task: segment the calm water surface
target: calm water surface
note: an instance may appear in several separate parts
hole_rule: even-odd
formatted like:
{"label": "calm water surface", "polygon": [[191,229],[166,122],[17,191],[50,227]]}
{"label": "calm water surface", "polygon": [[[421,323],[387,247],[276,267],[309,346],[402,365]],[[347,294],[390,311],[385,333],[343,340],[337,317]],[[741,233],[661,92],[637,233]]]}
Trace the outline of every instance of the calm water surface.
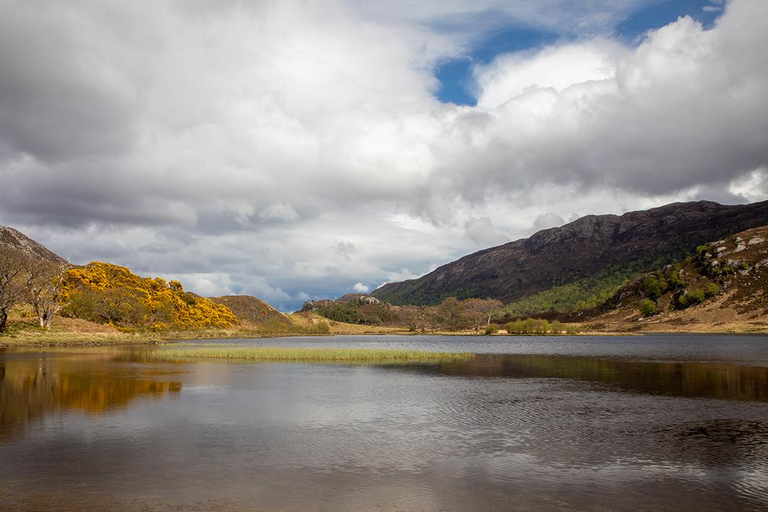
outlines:
{"label": "calm water surface", "polygon": [[146,349],[0,350],[0,510],[183,510],[459,511],[558,510],[768,510],[768,336],[539,337],[364,337],[237,340],[239,345],[360,346],[469,351],[478,354],[472,361],[445,364],[401,366],[361,366],[316,364],[154,363]]}

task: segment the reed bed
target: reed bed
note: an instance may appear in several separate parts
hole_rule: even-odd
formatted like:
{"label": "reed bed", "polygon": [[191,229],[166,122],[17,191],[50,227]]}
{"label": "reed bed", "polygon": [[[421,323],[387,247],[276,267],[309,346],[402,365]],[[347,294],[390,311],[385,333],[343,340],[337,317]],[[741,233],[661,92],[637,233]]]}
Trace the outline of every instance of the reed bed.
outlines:
{"label": "reed bed", "polygon": [[221,359],[225,360],[261,362],[342,362],[357,363],[440,362],[466,360],[474,356],[470,353],[447,353],[403,350],[373,349],[319,348],[258,347],[243,348],[184,347],[180,348],[162,348],[152,352],[155,358],[166,360]]}

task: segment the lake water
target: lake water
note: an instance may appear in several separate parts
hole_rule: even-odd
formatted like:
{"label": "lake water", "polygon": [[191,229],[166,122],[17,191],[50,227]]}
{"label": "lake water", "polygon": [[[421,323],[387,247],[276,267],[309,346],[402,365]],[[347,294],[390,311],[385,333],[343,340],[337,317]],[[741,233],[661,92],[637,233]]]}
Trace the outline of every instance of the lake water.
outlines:
{"label": "lake water", "polygon": [[176,363],[152,362],[148,349],[122,348],[0,350],[0,510],[239,511],[324,511],[697,510],[768,510],[768,336],[666,336],[621,337],[507,337],[367,336],[234,341],[244,346],[364,346],[478,353],[471,361],[427,365],[371,366],[328,364],[254,364],[215,362]]}

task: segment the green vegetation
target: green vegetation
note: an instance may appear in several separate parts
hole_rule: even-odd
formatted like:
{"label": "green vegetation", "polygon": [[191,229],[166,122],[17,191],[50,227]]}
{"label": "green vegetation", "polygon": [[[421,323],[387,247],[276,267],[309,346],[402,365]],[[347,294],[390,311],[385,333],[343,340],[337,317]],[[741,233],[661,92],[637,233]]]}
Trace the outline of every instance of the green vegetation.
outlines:
{"label": "green vegetation", "polygon": [[704,291],[705,297],[706,298],[710,298],[720,293],[721,289],[720,286],[715,283],[708,283]]}
{"label": "green vegetation", "polygon": [[337,301],[330,301],[311,308],[314,312],[332,321],[363,325],[381,325],[396,320],[397,315],[389,304],[383,303],[371,303],[361,299],[345,302]]}
{"label": "green vegetation", "polygon": [[555,311],[563,313],[569,313],[591,309],[602,304],[613,296],[619,288],[625,285],[633,278],[666,263],[665,259],[659,258],[652,261],[638,260],[627,266],[611,265],[594,276],[575,280],[569,283],[557,285],[549,289],[512,302],[505,306],[502,310],[506,318],[521,317]]}
{"label": "green vegetation", "polygon": [[679,296],[676,301],[677,304],[680,309],[684,309],[701,303],[705,300],[705,292],[702,290],[696,290],[694,291],[690,291]]}
{"label": "green vegetation", "polygon": [[575,326],[564,324],[558,321],[554,321],[550,324],[547,320],[527,318],[527,319],[507,323],[505,327],[506,331],[510,334],[527,335],[568,334],[570,335],[578,333],[578,329]]}
{"label": "green vegetation", "polygon": [[586,279],[555,287],[545,291],[537,293],[511,303],[504,307],[503,311],[506,317],[516,317],[553,311],[564,312],[573,312],[593,308],[611,297],[619,287],[628,281],[627,277],[622,276],[615,279],[609,278],[600,280]]}
{"label": "green vegetation", "polygon": [[219,359],[264,362],[338,362],[361,363],[414,362],[436,362],[471,359],[473,355],[469,353],[447,353],[403,350],[327,348],[292,348],[274,347],[252,348],[238,348],[184,347],[182,348],[163,348],[152,352],[153,356],[159,359],[171,360],[206,359]]}
{"label": "green vegetation", "polygon": [[332,321],[366,325],[383,325],[404,327],[413,332],[428,330],[449,331],[453,332],[467,330],[481,332],[490,324],[492,317],[497,316],[502,303],[496,300],[486,299],[473,299],[459,300],[454,297],[448,297],[436,306],[395,306],[385,303],[371,302],[369,298],[361,298],[352,301],[336,300],[307,302],[302,310],[311,311]]}
{"label": "green vegetation", "polygon": [[640,288],[641,292],[651,301],[655,301],[669,289],[669,283],[664,279],[663,275],[657,275],[645,278],[641,283]]}
{"label": "green vegetation", "polygon": [[640,301],[638,305],[642,315],[645,317],[656,315],[657,311],[657,307],[654,301],[650,299],[646,298]]}

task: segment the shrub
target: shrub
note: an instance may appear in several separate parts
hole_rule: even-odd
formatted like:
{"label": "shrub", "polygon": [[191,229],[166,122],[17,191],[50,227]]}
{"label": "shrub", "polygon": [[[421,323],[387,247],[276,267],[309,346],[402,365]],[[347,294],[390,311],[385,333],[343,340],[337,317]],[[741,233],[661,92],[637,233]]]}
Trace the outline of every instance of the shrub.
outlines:
{"label": "shrub", "polygon": [[705,295],[704,291],[700,290],[688,292],[680,296],[677,301],[679,307],[683,309],[687,308],[700,303],[705,300]]}
{"label": "shrub", "polygon": [[720,293],[720,288],[717,284],[713,283],[709,283],[706,288],[704,292],[705,298],[710,298]]}
{"label": "shrub", "polygon": [[666,292],[669,286],[666,280],[662,277],[651,277],[644,279],[641,285],[641,290],[645,296],[654,301],[659,298],[662,294]]}
{"label": "shrub", "polygon": [[160,278],[144,278],[132,273],[128,268],[101,262],[92,262],[85,266],[68,270],[64,292],[68,303],[63,311],[68,315],[100,323],[112,325],[123,330],[148,330],[161,331],[172,328],[177,330],[231,327],[238,324],[238,319],[228,307],[214,303],[207,299],[184,291],[180,281],[167,282]]}
{"label": "shrub", "polygon": [[322,321],[315,325],[317,332],[318,332],[322,334],[329,334],[330,332],[330,326],[328,322]]}
{"label": "shrub", "polygon": [[683,286],[681,265],[679,263],[674,265],[673,266],[669,276],[669,283],[670,287],[677,289],[681,288]]}
{"label": "shrub", "polygon": [[643,316],[647,317],[656,314],[657,308],[655,302],[651,300],[646,298],[641,300],[638,305],[641,312]]}
{"label": "shrub", "polygon": [[528,318],[521,321],[514,321],[506,324],[506,329],[508,333],[527,334],[547,334],[551,329],[548,321],[541,319],[534,319]]}
{"label": "shrub", "polygon": [[485,335],[489,335],[497,333],[499,329],[499,325],[494,323],[490,323],[485,329]]}

